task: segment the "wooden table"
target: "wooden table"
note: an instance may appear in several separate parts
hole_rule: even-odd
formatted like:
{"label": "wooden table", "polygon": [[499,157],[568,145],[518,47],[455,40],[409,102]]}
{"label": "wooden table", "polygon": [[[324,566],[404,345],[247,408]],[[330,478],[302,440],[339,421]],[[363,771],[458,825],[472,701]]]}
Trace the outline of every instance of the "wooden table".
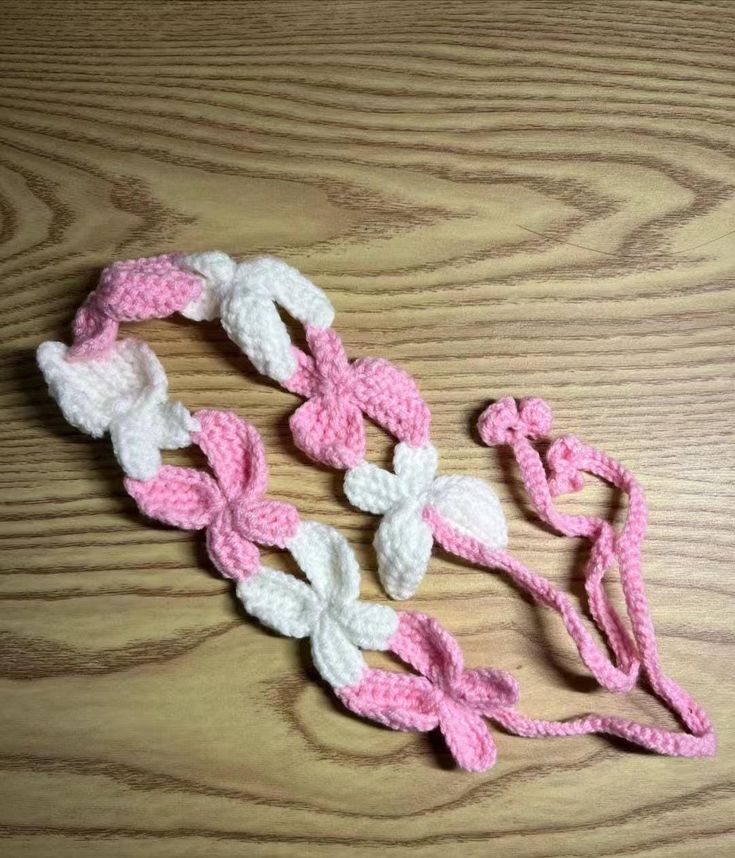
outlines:
{"label": "wooden table", "polygon": [[[15,858],[301,856],[636,856],[678,858],[733,855],[733,370],[735,183],[735,4],[728,2],[238,2],[6,2],[0,39],[0,210],[2,218],[2,562],[0,718],[0,853]],[[199,536],[146,523],[125,493],[108,442],[91,440],[66,425],[35,368],[34,349],[45,338],[68,338],[71,316],[109,260],[215,246],[239,256],[273,252],[286,258],[329,291],[350,355],[383,355],[415,374],[434,414],[434,435],[446,472],[470,472],[493,482],[505,506],[515,553],[579,597],[583,554],[572,541],[553,538],[531,515],[511,459],[478,444],[471,428],[481,406],[501,394],[542,394],[554,407],[558,425],[621,457],[645,484],[652,510],[645,571],[664,663],[710,710],[720,734],[720,754],[707,761],[663,760],[596,737],[533,742],[495,733],[500,761],[482,776],[456,771],[437,738],[388,731],[346,715],[317,681],[304,645],[266,633],[237,609],[231,589],[209,568]],[[528,713],[562,718],[597,708],[672,726],[676,723],[644,689],[620,698],[594,688],[554,615],[522,598],[506,579],[439,556],[412,607],[432,614],[460,637],[469,665],[490,663],[516,673]],[[285,425],[295,398],[263,381],[215,324],[192,325],[182,319],[129,326],[154,346],[169,372],[173,393],[192,407],[233,408],[260,428],[268,447],[273,494],[342,529],[360,554],[366,596],[381,599],[372,542],[375,520],[348,507],[338,474],[311,466],[295,449]],[[621,513],[619,499],[592,488],[563,507]],[[369,453],[380,462],[389,444],[372,428]],[[284,556],[267,552],[265,563],[284,566]]]}

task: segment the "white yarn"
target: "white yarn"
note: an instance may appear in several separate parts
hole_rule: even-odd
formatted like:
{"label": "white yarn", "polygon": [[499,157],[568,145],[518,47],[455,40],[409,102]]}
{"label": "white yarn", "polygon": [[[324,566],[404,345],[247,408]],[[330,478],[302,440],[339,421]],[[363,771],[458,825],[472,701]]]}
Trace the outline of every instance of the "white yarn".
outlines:
{"label": "white yarn", "polygon": [[414,595],[426,572],[433,543],[431,528],[423,519],[422,513],[425,507],[433,507],[461,534],[473,537],[494,549],[507,546],[507,526],[498,498],[486,483],[475,478],[459,475],[437,476],[438,454],[431,444],[417,449],[402,442],[397,444],[394,453],[394,474],[369,463],[363,463],[347,472],[344,485],[346,495],[353,505],[366,511],[383,515],[374,543],[378,554],[379,571],[386,590],[394,599],[407,599]]}
{"label": "white yarn", "polygon": [[177,259],[177,264],[201,276],[204,281],[204,285],[199,295],[187,304],[180,312],[186,317],[196,321],[210,321],[218,318],[223,298],[231,291],[236,269],[236,263],[230,256],[220,251],[212,251],[182,256]]}
{"label": "white yarn", "polygon": [[180,402],[168,402],[166,376],[162,366],[153,352],[145,343],[132,339],[116,342],[109,354],[101,358],[72,361],[67,360],[68,347],[62,343],[50,341],[41,344],[37,351],[38,362],[52,395],[58,403],[67,421],[83,432],[98,438],[109,431],[116,456],[126,474],[137,479],[150,479],[161,465],[160,450],[181,448],[191,444],[191,433],[198,430],[198,424]]}
{"label": "white yarn", "polygon": [[201,294],[182,310],[183,315],[196,320],[220,318],[223,326],[230,337],[246,354],[259,371],[282,383],[296,371],[297,366],[288,332],[275,305],[280,305],[293,317],[305,324],[327,327],[333,322],[334,311],[326,295],[298,271],[276,257],[262,257],[236,264],[227,254],[215,251],[181,257],[179,264],[202,276],[205,282]]}
{"label": "white yarn", "polygon": [[360,649],[385,650],[398,625],[398,615],[388,606],[370,604],[359,600],[360,571],[355,558],[346,540],[334,528],[313,522],[302,522],[297,533],[289,542],[287,547],[309,580],[311,586],[280,571],[263,568],[254,576],[238,583],[237,593],[247,611],[258,618],[263,624],[287,636],[297,638],[310,637],[314,663],[321,676],[333,687],[352,685],[360,680],[365,664]]}

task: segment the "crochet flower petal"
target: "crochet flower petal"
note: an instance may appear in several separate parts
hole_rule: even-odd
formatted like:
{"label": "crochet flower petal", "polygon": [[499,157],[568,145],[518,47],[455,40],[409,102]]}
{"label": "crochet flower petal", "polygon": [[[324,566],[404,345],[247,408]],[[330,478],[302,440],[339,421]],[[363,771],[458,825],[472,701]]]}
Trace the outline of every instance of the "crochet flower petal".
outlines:
{"label": "crochet flower petal", "polygon": [[339,469],[353,468],[363,460],[365,448],[365,432],[362,416],[358,408],[349,401],[333,397],[319,396],[302,404],[290,418],[290,425],[296,445],[314,460]]}
{"label": "crochet flower petal", "polygon": [[427,490],[435,477],[438,465],[438,454],[435,447],[428,443],[417,448],[401,441],[395,448],[393,458],[394,470],[400,481],[404,494],[416,495]]}
{"label": "crochet flower petal", "polygon": [[102,358],[75,362],[67,360],[69,350],[63,343],[49,341],[41,344],[37,351],[37,360],[53,397],[58,403],[67,421],[82,431],[95,437],[100,437],[109,429],[111,421],[130,408],[144,396],[152,396],[163,402],[166,398],[166,380],[163,368],[150,348],[138,340],[128,339],[114,344],[111,351]]}
{"label": "crochet flower petal", "polygon": [[420,446],[428,443],[431,414],[420,394],[413,378],[407,373],[382,359],[365,358],[353,362],[353,373],[355,380],[353,395],[360,408],[375,422],[398,439],[414,446]]}
{"label": "crochet flower petal", "polygon": [[133,410],[112,423],[110,427],[110,436],[115,457],[128,477],[141,480],[148,480],[155,476],[162,466],[161,448],[158,442],[158,427],[150,424],[155,423],[153,408],[142,413],[138,410]]}
{"label": "crochet flower petal", "polygon": [[363,673],[360,681],[355,685],[335,689],[337,696],[350,711],[373,720],[395,730],[424,732],[434,729],[438,724],[436,694],[431,684],[422,677],[375,669],[366,669]]}
{"label": "crochet flower petal", "polygon": [[314,359],[296,346],[292,346],[292,352],[296,361],[297,367],[294,373],[287,379],[283,382],[283,386],[291,392],[307,398],[311,397],[317,393],[319,380],[319,374]]}
{"label": "crochet flower petal", "polygon": [[266,256],[240,263],[238,267],[238,278],[243,280],[251,289],[268,294],[294,318],[304,323],[327,328],[334,320],[334,310],[325,293],[295,268],[278,258]]}
{"label": "crochet flower petal", "polygon": [[237,580],[252,576],[259,570],[259,552],[256,546],[233,527],[229,513],[223,511],[215,519],[207,531],[207,547],[209,556],[220,573],[226,577]]}
{"label": "crochet flower petal", "polygon": [[398,615],[391,607],[358,601],[344,606],[339,612],[339,621],[350,639],[362,649],[382,651],[387,649],[391,638],[397,630],[399,622]]}
{"label": "crochet flower petal", "polygon": [[145,481],[128,478],[124,481],[125,488],[145,515],[162,522],[188,530],[198,530],[206,526],[213,520],[221,505],[221,494],[216,482],[206,474],[195,469],[170,466],[162,466],[153,478]]}
{"label": "crochet flower petal", "polygon": [[103,356],[113,344],[119,322],[166,317],[181,309],[202,290],[200,279],[178,267],[174,254],[155,257],[115,262],[103,270],[98,287],[87,299],[76,315],[73,326],[75,341],[70,351],[70,360],[85,359]]}
{"label": "crochet flower petal", "polygon": [[306,324],[305,330],[306,339],[321,378],[327,380],[344,380],[349,367],[349,363],[342,340],[336,332],[331,328]]}
{"label": "crochet flower petal", "polygon": [[513,676],[505,671],[492,668],[479,668],[464,671],[452,687],[452,694],[454,699],[485,715],[491,715],[500,708],[507,708],[517,704],[519,697],[519,691],[517,682]]}
{"label": "crochet flower petal", "polygon": [[140,402],[143,397],[149,402],[155,401],[162,402],[166,401],[168,386],[168,379],[163,366],[154,351],[144,342],[130,338],[121,342],[121,352],[127,355],[128,363],[138,379],[144,383],[142,391],[131,390],[129,396],[130,402]]}
{"label": "crochet flower petal", "polygon": [[299,525],[299,516],[295,507],[287,503],[271,500],[256,500],[244,505],[237,505],[233,511],[233,517],[236,528],[242,535],[256,543],[263,545],[285,547],[286,543],[296,535]]}
{"label": "crochet flower petal", "polygon": [[315,628],[322,607],[317,597],[310,587],[293,576],[262,566],[256,575],[238,582],[236,591],[247,612],[255,617],[264,625],[288,637],[301,638],[309,636]]}
{"label": "crochet flower petal", "polygon": [[444,687],[451,687],[462,675],[464,663],[462,652],[454,638],[435,619],[420,613],[401,612],[398,631],[391,640],[391,650],[404,661],[409,664],[433,682]]}
{"label": "crochet flower petal", "polygon": [[232,291],[236,265],[233,259],[221,251],[212,251],[196,254],[191,254],[180,257],[177,262],[181,268],[188,270],[199,276],[203,282],[200,293],[180,310],[185,317],[198,321],[215,319],[219,316],[224,296]]}
{"label": "crochet flower petal", "polygon": [[119,321],[134,321],[156,318],[164,318],[181,309],[201,292],[202,286],[200,279],[178,266],[176,254],[166,254],[160,256],[114,262],[103,270],[99,285],[95,291],[97,305],[104,314]]}
{"label": "crochet flower petal", "polygon": [[311,637],[311,647],[314,664],[322,678],[332,686],[336,688],[347,685],[353,685],[359,681],[366,667],[362,654],[355,644],[350,640],[335,618],[326,611],[321,614]]}
{"label": "crochet flower petal", "polygon": [[407,599],[414,595],[427,570],[433,542],[432,531],[428,524],[422,520],[420,507],[415,504],[410,504],[397,507],[385,514],[377,531],[374,542],[378,557],[379,573],[386,592],[394,599]]}
{"label": "crochet flower petal", "polygon": [[508,541],[506,521],[498,498],[486,483],[476,478],[458,475],[436,477],[432,486],[427,503],[436,510],[460,533],[478,540],[493,549],[504,548]]}
{"label": "crochet flower petal", "polygon": [[268,477],[268,469],[263,444],[259,434],[252,426],[232,412],[213,410],[201,410],[195,415],[201,429],[195,439],[207,458],[227,498],[234,501],[242,497],[257,497],[265,491]]}
{"label": "crochet flower petal", "polygon": [[111,423],[110,432],[114,453],[126,475],[136,479],[147,480],[153,477],[162,465],[161,450],[183,448],[191,443],[192,434],[199,426],[181,403],[159,403],[153,399],[133,407]]}
{"label": "crochet flower petal", "polygon": [[314,590],[323,600],[344,604],[359,597],[360,571],[353,552],[345,538],[332,527],[315,522],[301,522],[296,534],[288,543],[288,549],[308,578]]}
{"label": "crochet flower petal", "polygon": [[160,448],[168,450],[184,448],[193,442],[192,435],[200,430],[200,425],[181,402],[167,402],[157,406],[156,413],[156,431]]}
{"label": "crochet flower petal", "polygon": [[479,715],[445,698],[440,708],[439,725],[448,747],[459,766],[465,770],[478,772],[485,771],[493,766],[497,757],[495,744],[486,724]]}
{"label": "crochet flower petal", "polygon": [[228,335],[244,352],[259,372],[281,383],[287,380],[298,368],[288,332],[273,302],[267,295],[255,294],[236,282],[232,293],[224,296],[221,308],[221,323]]}
{"label": "crochet flower petal", "polygon": [[72,327],[74,341],[67,354],[67,360],[71,361],[80,360],[86,360],[103,357],[113,348],[119,328],[119,322],[106,316],[98,306],[95,294],[91,293],[76,313]]}
{"label": "crochet flower petal", "polygon": [[398,478],[393,474],[368,462],[364,462],[347,471],[344,482],[344,490],[347,497],[354,506],[362,510],[376,514],[384,514],[401,499],[401,489]]}
{"label": "crochet flower petal", "polygon": [[[60,342],[46,341],[37,348],[37,360],[53,398],[57,401],[67,421],[80,430],[95,437],[101,437],[109,427],[118,393],[116,389],[111,390],[107,380],[109,365],[107,360],[97,360],[76,364],[66,361],[68,347]],[[128,373],[123,378],[128,379]]]}

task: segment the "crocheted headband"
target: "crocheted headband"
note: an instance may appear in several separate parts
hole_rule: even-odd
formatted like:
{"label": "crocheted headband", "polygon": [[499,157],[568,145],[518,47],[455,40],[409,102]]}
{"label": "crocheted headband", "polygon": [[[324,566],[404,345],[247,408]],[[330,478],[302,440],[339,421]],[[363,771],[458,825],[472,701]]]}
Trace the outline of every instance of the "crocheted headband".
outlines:
{"label": "crocheted headband", "polygon": [[[504,399],[488,407],[479,420],[480,435],[488,445],[509,444],[540,519],[565,536],[587,538],[592,545],[584,577],[591,613],[614,658],[599,648],[570,600],[549,581],[525,567],[507,551],[506,523],[497,497],[483,481],[467,476],[438,474],[438,453],[429,440],[430,414],[412,377],[383,359],[365,358],[350,362],[332,324],[334,312],[325,294],[284,261],[268,257],[237,263],[220,251],[118,262],[103,271],[100,283],[76,314],[73,346],[47,341],[38,348],[39,365],[68,422],[94,437],[109,433],[128,490],[146,516],[189,530],[205,530],[209,556],[223,575],[236,581],[236,592],[249,613],[285,636],[310,638],[314,665],[349,710],[398,730],[441,730],[459,765],[481,771],[493,765],[496,751],[483,716],[513,734],[530,737],[607,733],[664,755],[696,757],[714,754],[716,740],[706,713],[662,671],[641,574],[641,548],[646,522],[646,501],[634,477],[615,461],[568,435],[548,447],[546,466],[531,442],[547,437],[553,419],[542,399]],[[345,494],[356,507],[383,516],[375,538],[381,581],[393,599],[412,597],[426,572],[434,541],[450,553],[489,569],[502,569],[533,598],[557,611],[589,670],[603,687],[616,692],[631,690],[642,670],[655,694],[678,715],[687,732],[679,733],[613,716],[590,715],[564,722],[530,719],[517,711],[518,685],[508,673],[488,667],[465,671],[458,643],[432,618],[359,601],[359,569],[346,540],[328,525],[301,520],[294,506],[263,498],[268,475],[262,443],[254,428],[232,413],[208,410],[191,415],[182,404],[168,402],[166,375],[154,354],[142,341],[117,339],[119,323],[167,316],[176,312],[195,320],[218,318],[259,371],[306,399],[289,420],[295,442],[311,459],[346,471]],[[598,517],[561,514],[552,497],[581,488],[583,471],[601,478],[629,495],[628,517],[620,532]],[[366,462],[363,414],[396,438],[392,473]],[[260,565],[257,545],[285,547],[294,557],[310,583]],[[163,465],[160,451],[198,444],[213,472]],[[359,650],[389,650],[418,672],[409,674],[369,668]],[[605,574],[618,566],[631,631],[610,604],[602,584]],[[304,325],[309,354],[292,344],[278,306]]]}

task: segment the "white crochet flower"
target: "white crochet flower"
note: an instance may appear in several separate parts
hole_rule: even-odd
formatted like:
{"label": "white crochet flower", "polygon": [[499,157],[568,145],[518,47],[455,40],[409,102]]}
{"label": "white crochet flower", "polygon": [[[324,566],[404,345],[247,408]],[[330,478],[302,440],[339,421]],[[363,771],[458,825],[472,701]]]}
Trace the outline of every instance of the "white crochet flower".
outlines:
{"label": "white crochet flower", "polygon": [[424,508],[431,507],[439,512],[460,534],[472,537],[494,549],[505,547],[507,543],[506,521],[497,497],[487,484],[478,479],[459,475],[437,476],[438,454],[431,444],[418,448],[399,442],[394,451],[394,473],[364,462],[346,473],[344,486],[346,495],[353,505],[365,511],[383,515],[374,543],[378,554],[379,570],[386,591],[395,599],[408,599],[415,593],[426,572],[433,543],[432,529],[422,516]]}
{"label": "white crochet flower", "polygon": [[300,322],[322,328],[330,326],[334,317],[334,311],[326,295],[298,271],[283,261],[273,257],[262,257],[239,263],[223,252],[214,251],[180,257],[178,264],[200,275],[204,280],[203,292],[180,312],[193,320],[210,320],[219,317],[227,334],[247,355],[258,370],[281,383],[286,381],[297,370],[297,361],[292,351],[290,337],[275,305],[279,305]]}
{"label": "white crochet flower", "polygon": [[296,536],[289,541],[288,548],[310,581],[311,586],[290,575],[263,566],[255,576],[238,582],[237,593],[247,611],[267,626],[286,636],[297,638],[310,637],[314,663],[321,676],[333,687],[350,686],[360,680],[365,664],[360,649],[385,650],[398,627],[398,616],[392,608],[359,601],[360,572],[355,558],[346,540],[333,528],[313,522],[302,522]]}
{"label": "white crochet flower", "polygon": [[82,431],[94,437],[100,437],[106,432],[110,433],[115,454],[127,476],[143,480],[152,478],[161,465],[161,450],[182,448],[191,444],[191,433],[198,430],[198,424],[181,403],[168,401],[166,376],[162,366],[153,352],[145,343],[131,338],[116,343],[110,352],[103,357],[85,360],[67,360],[68,347],[62,343],[50,341],[42,343],[37,350],[37,360],[52,395],[58,403],[67,421]]}

